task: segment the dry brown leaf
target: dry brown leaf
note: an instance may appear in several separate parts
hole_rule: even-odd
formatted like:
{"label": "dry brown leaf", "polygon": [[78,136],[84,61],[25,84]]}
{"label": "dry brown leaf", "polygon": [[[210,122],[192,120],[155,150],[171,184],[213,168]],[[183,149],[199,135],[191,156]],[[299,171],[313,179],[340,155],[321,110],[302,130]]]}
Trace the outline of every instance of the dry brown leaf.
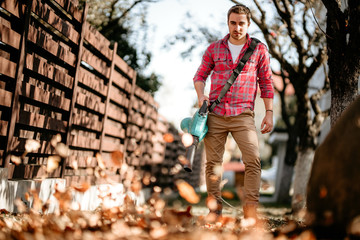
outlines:
{"label": "dry brown leaf", "polygon": [[59,134],[57,134],[53,136],[50,142],[53,147],[55,148],[57,144],[61,141],[61,135]]}
{"label": "dry brown leaf", "polygon": [[58,143],[55,147],[55,151],[56,149],[57,154],[64,158],[68,157],[69,155],[70,150],[69,149],[65,144],[60,142],[61,143]]}
{"label": "dry brown leaf", "polygon": [[71,187],[75,188],[73,189],[79,192],[85,192],[90,188],[90,184],[87,182],[83,182],[79,184],[76,184],[75,186],[75,184]]}
{"label": "dry brown leaf", "polygon": [[142,188],[142,185],[140,181],[134,181],[131,185],[131,191],[138,195],[140,192]]}
{"label": "dry brown leaf", "polygon": [[12,156],[11,154],[10,159],[15,165],[18,165],[22,163],[22,161],[20,157],[13,155]]}
{"label": "dry brown leaf", "polygon": [[58,156],[49,156],[47,160],[47,167],[46,171],[49,173],[51,173],[59,167],[59,163],[61,160],[62,159]]}
{"label": "dry brown leaf", "polygon": [[233,199],[234,197],[234,193],[230,191],[226,191],[228,190],[222,192],[222,197],[226,198],[227,199]]}
{"label": "dry brown leaf", "polygon": [[101,169],[105,169],[106,167],[103,159],[100,153],[96,153],[96,157],[98,164],[98,165]]}
{"label": "dry brown leaf", "polygon": [[121,151],[115,151],[111,153],[111,159],[114,165],[114,166],[118,167],[122,167],[121,166],[123,162],[123,159],[124,155]]}
{"label": "dry brown leaf", "polygon": [[327,196],[328,192],[327,188],[323,186],[320,188],[319,197],[321,198],[325,198]]}
{"label": "dry brown leaf", "polygon": [[177,182],[176,180],[176,185],[179,191],[180,196],[184,198],[187,201],[192,204],[195,204],[199,202],[200,200],[200,198],[196,193],[194,189],[191,185],[186,182],[182,180],[178,180]]}
{"label": "dry brown leaf", "polygon": [[190,147],[188,146],[192,145],[194,140],[192,135],[188,133],[184,133],[182,136],[182,142],[185,147]]}
{"label": "dry brown leaf", "polygon": [[184,165],[188,165],[189,164],[189,160],[183,155],[179,155],[178,159],[181,164]]}
{"label": "dry brown leaf", "polygon": [[39,141],[33,139],[29,139],[27,140],[26,141],[25,146],[26,152],[35,152],[39,149],[41,145]]}
{"label": "dry brown leaf", "polygon": [[174,141],[174,137],[173,134],[169,133],[165,133],[163,136],[164,141],[167,143],[172,143]]}

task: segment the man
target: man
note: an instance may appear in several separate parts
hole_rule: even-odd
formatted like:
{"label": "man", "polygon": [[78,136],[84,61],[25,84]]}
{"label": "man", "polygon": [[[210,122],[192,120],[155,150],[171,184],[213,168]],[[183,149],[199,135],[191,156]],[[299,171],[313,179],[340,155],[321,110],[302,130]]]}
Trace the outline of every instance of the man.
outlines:
{"label": "man", "polygon": [[[209,130],[204,140],[207,160],[206,165],[206,183],[209,197],[215,198],[217,202],[217,209],[210,208],[210,212],[221,217],[222,205],[220,185],[221,177],[217,175],[217,165],[221,167],[227,135],[231,133],[242,153],[245,168],[243,209],[245,218],[257,218],[256,211],[258,204],[261,173],[258,140],[254,120],[254,103],[258,86],[259,86],[266,111],[261,126],[262,134],[269,133],[273,127],[273,118],[272,101],[274,93],[272,82],[272,75],[268,50],[264,44],[259,43],[239,75],[219,104],[209,113],[207,123]],[[200,107],[206,101],[214,102],[252,41],[247,32],[250,22],[251,14],[249,9],[241,3],[230,8],[227,15],[229,32],[224,38],[211,44],[203,55],[202,61],[193,79]],[[205,82],[211,71],[211,85],[209,98],[204,95]]]}

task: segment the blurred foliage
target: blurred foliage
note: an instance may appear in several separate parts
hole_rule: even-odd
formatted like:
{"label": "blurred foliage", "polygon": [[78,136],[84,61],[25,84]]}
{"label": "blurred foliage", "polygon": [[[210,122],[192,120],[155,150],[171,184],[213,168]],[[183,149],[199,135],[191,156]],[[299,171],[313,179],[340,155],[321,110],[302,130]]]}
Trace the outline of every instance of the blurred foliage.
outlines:
{"label": "blurred foliage", "polygon": [[117,54],[131,67],[137,72],[137,77],[136,82],[139,87],[153,95],[161,86],[161,78],[155,73],[146,73],[145,71],[151,61],[152,54],[146,44],[148,42],[148,38],[147,34],[149,30],[149,26],[147,20],[147,12],[149,4],[158,2],[158,0],[80,0],[81,3],[87,2],[89,8],[88,10],[87,21],[97,29],[102,34],[113,43],[117,41],[118,45]]}

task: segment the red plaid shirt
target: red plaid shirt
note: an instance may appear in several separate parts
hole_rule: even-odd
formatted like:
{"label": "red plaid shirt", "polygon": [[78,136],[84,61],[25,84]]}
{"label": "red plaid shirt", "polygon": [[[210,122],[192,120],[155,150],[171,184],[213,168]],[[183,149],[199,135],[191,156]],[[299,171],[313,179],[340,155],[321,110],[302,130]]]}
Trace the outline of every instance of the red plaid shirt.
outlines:
{"label": "red plaid shirt", "polygon": [[[274,92],[272,80],[272,73],[270,67],[270,60],[267,48],[263,43],[259,43],[255,49],[252,55],[235,81],[221,101],[215,108],[213,112],[219,115],[235,116],[241,114],[246,108],[254,109],[254,103],[257,91],[257,84],[259,85],[261,93],[260,98],[273,98]],[[247,33],[247,41],[234,64],[232,58],[228,44],[229,34],[222,39],[211,44],[203,55],[202,62],[195,75],[193,81],[201,81],[205,83],[208,76],[212,71],[211,77],[210,102],[215,101],[220,93],[226,82],[230,77],[238,62],[243,56],[250,44],[251,39]]]}

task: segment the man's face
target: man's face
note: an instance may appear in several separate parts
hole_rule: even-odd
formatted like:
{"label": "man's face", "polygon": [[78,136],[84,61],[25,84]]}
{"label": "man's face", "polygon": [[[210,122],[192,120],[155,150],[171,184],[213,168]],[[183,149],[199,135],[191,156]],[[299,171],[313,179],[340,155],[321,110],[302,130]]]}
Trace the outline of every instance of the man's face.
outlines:
{"label": "man's face", "polygon": [[246,15],[244,14],[230,13],[228,24],[230,36],[230,41],[231,43],[239,45],[240,44],[244,44],[246,41],[246,36],[248,28],[250,24],[250,23],[247,19]]}

